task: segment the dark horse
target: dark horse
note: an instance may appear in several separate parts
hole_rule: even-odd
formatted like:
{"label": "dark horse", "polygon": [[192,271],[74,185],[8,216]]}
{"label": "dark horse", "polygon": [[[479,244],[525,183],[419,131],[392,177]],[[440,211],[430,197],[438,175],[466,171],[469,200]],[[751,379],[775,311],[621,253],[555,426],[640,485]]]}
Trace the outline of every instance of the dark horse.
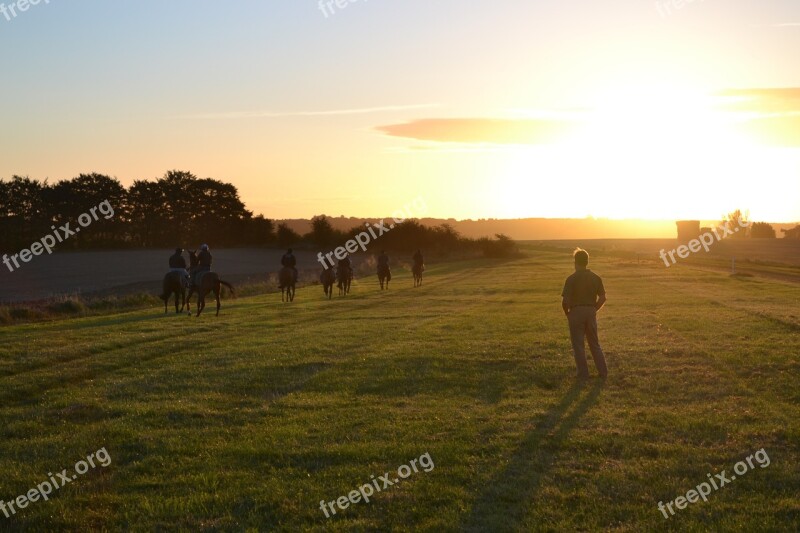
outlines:
{"label": "dark horse", "polygon": [[221,286],[224,285],[230,289],[233,296],[235,297],[235,291],[232,285],[220,279],[217,273],[213,272],[206,272],[200,277],[199,284],[195,285],[194,278],[199,262],[196,251],[189,251],[190,259],[190,274],[192,277],[192,283],[186,301],[186,307],[191,317],[190,300],[192,295],[197,289],[198,297],[198,302],[197,317],[199,317],[205,306],[205,298],[208,293],[213,291],[216,299],[216,316],[219,316]]}
{"label": "dark horse", "polygon": [[381,290],[384,290],[384,283],[385,285],[385,289],[389,289],[389,282],[391,279],[391,271],[389,265],[378,265],[378,276],[381,288]]}
{"label": "dark horse", "polygon": [[420,264],[416,264],[412,267],[412,271],[414,279],[414,287],[422,286],[422,275],[424,271],[424,265]]}
{"label": "dark horse", "polygon": [[282,302],[290,302],[294,299],[296,288],[296,284],[294,276],[294,269],[287,267],[283,267],[279,273],[279,288],[281,289],[282,297]]}
{"label": "dark horse", "polygon": [[334,268],[327,268],[321,273],[320,278],[320,283],[322,284],[325,295],[330,299],[333,293],[333,286],[336,281],[336,272]]}
{"label": "dark horse", "polygon": [[339,296],[346,295],[350,292],[351,283],[353,278],[352,269],[345,265],[341,265],[338,269],[337,273],[337,277],[339,292]]}
{"label": "dark horse", "polygon": [[[176,313],[180,313],[183,311],[186,301],[186,292],[183,280],[183,275],[179,272],[168,272],[163,279],[162,286],[163,290],[160,298],[165,302],[165,314],[168,313],[168,306],[169,300],[174,293],[175,299],[175,307]],[[179,299],[181,304],[179,311],[178,307]]]}

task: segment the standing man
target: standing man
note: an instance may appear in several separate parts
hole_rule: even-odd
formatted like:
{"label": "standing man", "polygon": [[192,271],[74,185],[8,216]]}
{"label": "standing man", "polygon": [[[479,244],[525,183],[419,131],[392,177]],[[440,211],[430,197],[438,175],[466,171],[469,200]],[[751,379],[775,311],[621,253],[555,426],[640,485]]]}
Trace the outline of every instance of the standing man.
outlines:
{"label": "standing man", "polygon": [[606,294],[601,278],[596,274],[587,268],[589,259],[588,253],[584,250],[577,248],[574,253],[575,272],[567,278],[562,294],[562,307],[568,319],[571,341],[577,368],[577,378],[582,379],[587,379],[589,374],[585,351],[584,336],[588,342],[593,359],[599,375],[603,378],[607,377],[607,368],[605,358],[599,342],[596,314],[606,302]]}

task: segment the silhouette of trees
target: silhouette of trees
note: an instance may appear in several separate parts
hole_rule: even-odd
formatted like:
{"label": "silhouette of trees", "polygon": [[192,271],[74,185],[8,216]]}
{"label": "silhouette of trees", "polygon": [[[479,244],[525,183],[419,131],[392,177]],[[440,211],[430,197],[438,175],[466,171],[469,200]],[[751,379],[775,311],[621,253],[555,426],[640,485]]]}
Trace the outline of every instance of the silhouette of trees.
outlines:
{"label": "silhouette of trees", "polygon": [[136,180],[127,190],[117,179],[97,173],[82,174],[70,180],[57,181],[54,185],[14,175],[10,181],[0,180],[0,252],[17,252],[53,232],[52,226],[68,223],[75,229],[79,217],[107,201],[115,213],[107,218],[102,212],[84,230],[59,243],[59,249],[120,248],[170,248],[175,246],[194,248],[205,242],[215,247],[263,245],[295,246],[305,244],[320,251],[344,245],[346,241],[363,232],[370,234],[370,254],[383,249],[409,255],[419,248],[428,253],[445,255],[454,252],[476,252],[491,257],[502,257],[514,252],[516,245],[505,235],[475,240],[463,238],[451,225],[425,226],[413,218],[398,225],[388,218],[383,229],[373,223],[357,226],[346,232],[335,229],[326,215],[315,216],[311,221],[312,230],[303,237],[285,223],[279,224],[247,210],[234,185],[209,178],[201,179],[186,171],[172,170],[156,181]]}
{"label": "silhouette of trees", "polygon": [[302,239],[302,237],[285,223],[280,223],[277,228],[277,242],[280,247],[289,247],[298,244]]}
{"label": "silhouette of trees", "polygon": [[723,217],[722,224],[725,224],[733,233],[732,238],[739,239],[746,238],[750,233],[750,228],[741,225],[747,222],[748,217],[744,215],[740,209],[736,209],[736,210]]}
{"label": "silhouette of trees", "polygon": [[53,215],[47,204],[44,191],[48,188],[47,183],[29,179],[28,177],[13,176],[9,182],[0,181],[0,240],[3,244],[0,248],[9,249],[18,249],[28,245],[34,240],[38,240],[42,235],[51,231],[50,226],[53,221]]}
{"label": "silhouette of trees", "polygon": [[333,245],[346,239],[345,233],[335,230],[325,214],[311,218],[312,228],[311,232],[305,235],[304,240],[308,241],[318,246],[324,247]]}
{"label": "silhouette of trees", "polygon": [[772,225],[768,223],[764,222],[756,222],[751,226],[750,231],[750,238],[776,238],[776,232]]}
{"label": "silhouette of trees", "polygon": [[0,249],[11,251],[27,247],[33,242],[52,232],[51,225],[71,222],[74,229],[78,217],[107,200],[112,207],[115,215],[107,219],[102,215],[92,222],[91,228],[74,235],[60,244],[59,249],[76,249],[122,247],[150,247],[195,246],[202,242],[212,242],[216,246],[263,245],[275,242],[273,222],[260,215],[255,217],[245,207],[233,185],[209,178],[200,179],[188,172],[172,170],[156,181],[136,180],[128,190],[116,179],[98,174],[82,174],[70,180],[63,180],[53,185],[17,176],[8,181],[0,180]]}

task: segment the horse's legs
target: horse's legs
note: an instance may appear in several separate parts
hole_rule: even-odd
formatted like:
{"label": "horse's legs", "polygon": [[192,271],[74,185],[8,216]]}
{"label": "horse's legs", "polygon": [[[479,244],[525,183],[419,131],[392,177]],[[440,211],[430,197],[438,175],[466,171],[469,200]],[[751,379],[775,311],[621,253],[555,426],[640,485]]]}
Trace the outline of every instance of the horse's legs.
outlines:
{"label": "horse's legs", "polygon": [[216,289],[215,287],[216,305],[216,316],[219,316],[220,309],[221,305],[220,300],[221,286],[222,285],[218,283]]}
{"label": "horse's legs", "polygon": [[205,295],[201,289],[198,293],[197,313],[196,316],[199,317],[201,313],[205,306]]}

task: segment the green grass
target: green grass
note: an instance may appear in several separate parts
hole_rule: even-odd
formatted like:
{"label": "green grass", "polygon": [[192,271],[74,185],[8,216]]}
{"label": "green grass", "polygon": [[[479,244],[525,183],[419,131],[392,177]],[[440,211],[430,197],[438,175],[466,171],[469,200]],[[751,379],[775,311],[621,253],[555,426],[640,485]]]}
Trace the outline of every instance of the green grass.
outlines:
{"label": "green grass", "polygon": [[[430,266],[423,288],[412,289],[409,273],[397,271],[390,291],[381,293],[374,278],[358,280],[350,297],[324,300],[320,286],[299,289],[295,303],[284,306],[276,293],[224,301],[220,318],[207,311],[200,319],[162,314],[164,308],[0,328],[0,497],[7,502],[103,446],[111,454],[111,466],[93,470],[9,519],[0,514],[2,530],[367,531],[796,531],[800,526],[800,385],[800,286],[785,282],[652,264],[637,265],[611,256],[593,258],[593,269],[603,276],[610,300],[600,315],[601,339],[609,362],[610,378],[578,386],[559,295],[571,265],[569,255],[538,251],[527,258],[504,262],[477,260]],[[656,507],[687,491],[763,447],[771,466],[756,468],[666,521]],[[428,452],[436,465],[326,519],[318,505],[341,496]]]}

